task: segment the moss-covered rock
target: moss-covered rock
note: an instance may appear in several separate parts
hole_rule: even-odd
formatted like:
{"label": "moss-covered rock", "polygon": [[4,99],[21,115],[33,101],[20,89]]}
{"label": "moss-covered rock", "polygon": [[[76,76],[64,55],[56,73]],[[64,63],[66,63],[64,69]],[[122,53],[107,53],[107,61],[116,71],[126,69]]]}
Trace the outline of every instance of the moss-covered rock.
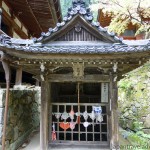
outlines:
{"label": "moss-covered rock", "polygon": [[[119,100],[118,98],[119,105],[118,103],[120,114],[120,125],[121,125],[125,128],[127,127],[133,129],[133,124],[138,121],[141,122],[142,120],[143,124],[143,128],[147,128],[150,127],[146,124],[150,124],[145,120],[150,120],[146,117],[149,113],[150,115],[150,101],[149,103],[150,95],[150,63],[148,63],[143,66],[127,74],[125,78],[121,80],[118,84],[119,90]],[[145,117],[145,119],[142,118]]]}

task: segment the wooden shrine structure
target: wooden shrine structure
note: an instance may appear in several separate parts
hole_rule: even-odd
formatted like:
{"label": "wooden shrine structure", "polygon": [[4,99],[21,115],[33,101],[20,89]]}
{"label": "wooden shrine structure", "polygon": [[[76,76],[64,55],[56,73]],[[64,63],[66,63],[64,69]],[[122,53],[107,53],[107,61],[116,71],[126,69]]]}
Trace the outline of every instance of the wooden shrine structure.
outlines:
{"label": "wooden shrine structure", "polygon": [[[47,33],[42,33],[38,39],[28,40],[15,40],[3,34],[0,35],[0,48],[1,60],[6,74],[7,88],[9,92],[10,73],[9,68],[12,67],[17,69],[17,83],[21,85],[21,72],[24,71],[31,73],[41,84],[41,101],[40,134],[40,140],[41,150],[47,150],[49,145],[61,144],[84,145],[98,145],[100,148],[107,147],[112,149],[115,146],[119,145],[118,128],[117,99],[118,98],[117,81],[121,79],[122,75],[146,63],[150,58],[150,42],[133,43],[125,42],[113,33],[100,26],[99,22],[94,22],[89,8],[85,8],[85,2],[77,0],[79,1],[73,1],[72,8],[69,8],[66,16],[64,17],[62,22],[57,24],[56,28],[50,28]],[[94,119],[94,107],[101,108],[102,121]],[[75,127],[70,130],[68,122],[75,122]],[[55,138],[53,135],[55,129]],[[72,119],[69,115],[73,115]]]}

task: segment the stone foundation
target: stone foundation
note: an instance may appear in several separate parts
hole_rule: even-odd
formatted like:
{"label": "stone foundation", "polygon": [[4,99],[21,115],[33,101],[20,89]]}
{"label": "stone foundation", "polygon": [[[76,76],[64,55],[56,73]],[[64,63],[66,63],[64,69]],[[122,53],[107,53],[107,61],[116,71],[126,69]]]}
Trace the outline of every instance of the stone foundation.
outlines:
{"label": "stone foundation", "polygon": [[[6,132],[6,149],[9,150],[16,150],[20,145],[24,143],[25,139],[26,140],[33,130],[35,130],[40,124],[39,114],[40,110],[39,111],[40,103],[40,90],[39,88],[35,88],[31,89],[23,88],[25,89],[11,89],[10,92],[8,111],[8,116]],[[3,119],[4,109],[5,96],[6,90],[4,89],[0,89],[0,140],[2,136]],[[0,142],[1,144],[1,139]]]}

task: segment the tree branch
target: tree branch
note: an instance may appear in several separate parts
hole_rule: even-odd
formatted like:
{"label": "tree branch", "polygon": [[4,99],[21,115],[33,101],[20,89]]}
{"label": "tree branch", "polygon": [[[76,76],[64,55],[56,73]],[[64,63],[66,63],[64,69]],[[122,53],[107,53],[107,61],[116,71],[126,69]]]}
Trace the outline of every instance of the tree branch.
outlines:
{"label": "tree branch", "polygon": [[138,7],[137,8],[137,12],[141,20],[140,21],[141,25],[142,23],[142,15],[140,10],[141,0],[139,0]]}
{"label": "tree branch", "polygon": [[141,20],[136,19],[138,18],[133,17],[129,10],[127,8],[127,12],[128,10],[130,20],[133,20],[131,19],[135,20],[141,24],[144,25],[143,21],[142,23]]}

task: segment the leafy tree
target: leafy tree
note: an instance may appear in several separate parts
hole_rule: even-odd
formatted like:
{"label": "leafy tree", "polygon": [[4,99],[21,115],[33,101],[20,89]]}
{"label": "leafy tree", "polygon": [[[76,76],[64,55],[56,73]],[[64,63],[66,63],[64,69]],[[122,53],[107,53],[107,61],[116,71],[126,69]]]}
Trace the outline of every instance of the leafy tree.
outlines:
{"label": "leafy tree", "polygon": [[67,13],[68,8],[71,7],[72,4],[72,0],[60,0],[61,7],[62,15],[63,16],[65,16]]}
{"label": "leafy tree", "polygon": [[[149,38],[150,34],[150,1],[148,0],[99,0],[99,8],[103,9],[103,12],[108,15],[112,17],[112,20],[110,24],[109,29],[111,31],[113,31],[119,34],[124,33],[124,32],[127,28],[129,24],[130,23],[131,23],[137,27],[137,31],[136,34],[138,34],[142,32],[145,32],[146,34],[145,38]],[[143,19],[145,18],[149,18],[149,20]]]}

